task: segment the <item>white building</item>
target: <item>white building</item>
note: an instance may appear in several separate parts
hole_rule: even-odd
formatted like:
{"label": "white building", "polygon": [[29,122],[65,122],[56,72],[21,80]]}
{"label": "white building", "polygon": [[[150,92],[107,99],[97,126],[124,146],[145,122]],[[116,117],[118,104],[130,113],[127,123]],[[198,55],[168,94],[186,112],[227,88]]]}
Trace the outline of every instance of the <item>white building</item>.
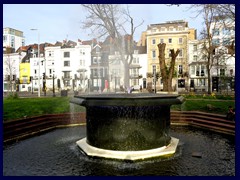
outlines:
{"label": "white building", "polygon": [[79,42],[72,46],[67,44],[60,46],[53,46],[45,47],[45,60],[44,58],[45,63],[43,63],[44,67],[43,73],[45,71],[46,79],[46,86],[49,90],[53,88],[53,76],[55,79],[55,89],[57,90],[70,89],[76,91],[86,91],[88,86],[88,79],[90,76],[90,71],[89,67],[91,62],[91,45],[84,45]]}
{"label": "white building", "polygon": [[197,40],[189,40],[188,43],[188,54],[189,72],[189,86],[190,84],[189,90],[200,91],[207,91],[208,84],[207,67],[207,61],[204,57],[203,53],[202,52],[202,47],[203,43],[201,41]]}
{"label": "white building", "polygon": [[19,79],[19,64],[20,64],[22,59],[24,55],[24,53],[7,53],[3,54],[3,90],[4,92],[11,91],[16,91],[16,81],[18,77]]}
{"label": "white building", "polygon": [[15,49],[15,51],[20,47],[25,45],[25,39],[23,35],[23,32],[12,28],[6,27],[7,28],[3,28],[3,47],[10,47]]}
{"label": "white building", "polygon": [[214,47],[215,45],[213,60],[214,58],[214,64],[211,70],[211,73],[213,80],[215,79],[216,84],[212,84],[214,90],[220,91],[225,90],[229,91],[230,90],[234,90],[235,70],[235,22],[230,19],[220,19],[217,16],[215,22],[212,23],[210,27],[210,31],[212,35],[212,43]]}
{"label": "white building", "polygon": [[208,46],[208,41],[212,42],[213,50],[210,64],[210,68],[211,90],[213,91],[230,90],[234,88],[235,70],[235,51],[232,49],[235,45],[235,23],[225,22],[225,25],[221,20],[211,24],[210,32],[212,35],[212,39],[208,40],[194,40],[188,41],[188,49],[189,71],[189,77],[190,89],[194,89],[196,91],[208,91],[208,87],[207,60],[207,56],[204,46]]}

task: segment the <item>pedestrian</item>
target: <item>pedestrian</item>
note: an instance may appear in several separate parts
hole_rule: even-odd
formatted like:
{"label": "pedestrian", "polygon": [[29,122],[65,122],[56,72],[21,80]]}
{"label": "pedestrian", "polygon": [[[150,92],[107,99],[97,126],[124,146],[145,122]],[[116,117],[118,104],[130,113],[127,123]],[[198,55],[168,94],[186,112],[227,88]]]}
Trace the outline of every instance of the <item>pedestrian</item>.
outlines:
{"label": "pedestrian", "polygon": [[228,109],[227,116],[226,114],[226,119],[229,120],[234,121],[235,119],[235,108],[234,110],[232,106],[229,106]]}

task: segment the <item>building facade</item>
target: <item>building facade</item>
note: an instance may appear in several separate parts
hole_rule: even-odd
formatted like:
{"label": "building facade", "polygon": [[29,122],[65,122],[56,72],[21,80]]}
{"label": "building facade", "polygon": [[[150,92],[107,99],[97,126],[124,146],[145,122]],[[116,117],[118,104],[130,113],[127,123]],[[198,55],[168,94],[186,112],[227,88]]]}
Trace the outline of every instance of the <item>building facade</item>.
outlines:
{"label": "building facade", "polygon": [[25,46],[25,38],[22,31],[17,30],[12,28],[6,27],[7,28],[3,28],[3,47],[10,47],[14,49],[15,52],[19,47],[24,46]]}
{"label": "building facade", "polygon": [[188,40],[192,40],[196,39],[196,30],[188,27],[188,22],[181,20],[178,21],[169,21],[165,23],[156,24],[152,24],[148,26],[146,35],[147,37],[147,45],[148,73],[147,82],[153,89],[154,84],[156,91],[161,91],[163,87],[162,81],[160,77],[158,79],[153,76],[153,74],[158,74],[160,75],[160,71],[159,60],[158,58],[159,54],[157,45],[160,43],[165,43],[166,45],[165,52],[165,56],[166,64],[168,67],[171,60],[170,50],[173,49],[176,51],[178,49],[181,51],[177,57],[175,67],[175,77],[173,80],[173,89],[176,91],[184,91],[189,86],[188,81],[189,76],[188,75],[189,70],[188,63]]}
{"label": "building facade", "polygon": [[235,89],[235,22],[230,19],[221,17],[215,17],[214,21],[212,24],[211,22],[210,31],[212,35],[212,43],[215,48],[213,54],[213,66],[211,70],[212,80],[212,91],[222,92],[223,91],[234,91]]}

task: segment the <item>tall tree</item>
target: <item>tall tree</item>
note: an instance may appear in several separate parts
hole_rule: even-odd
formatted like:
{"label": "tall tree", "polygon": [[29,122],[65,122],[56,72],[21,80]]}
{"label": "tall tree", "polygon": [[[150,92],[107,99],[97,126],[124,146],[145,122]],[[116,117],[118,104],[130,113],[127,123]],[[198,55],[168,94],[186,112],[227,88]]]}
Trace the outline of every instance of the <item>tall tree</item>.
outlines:
{"label": "tall tree", "polygon": [[[202,59],[206,59],[206,67],[208,79],[208,94],[211,94],[211,70],[212,66],[217,63],[214,61],[218,61],[219,57],[220,56],[215,56],[215,52],[216,46],[213,42],[213,34],[212,29],[215,29],[216,23],[216,21],[222,21],[223,24],[227,25],[228,21],[229,23],[229,18],[235,21],[235,6],[231,5],[211,4],[196,4],[191,6],[191,8],[196,9],[197,13],[197,16],[201,15],[203,18],[203,23],[204,25],[201,34],[202,44],[201,42],[202,50]],[[234,53],[235,49],[235,36],[231,41],[232,43],[230,47],[229,47]]]}
{"label": "tall tree", "polygon": [[173,91],[172,86],[172,80],[174,72],[174,70],[176,59],[180,51],[181,50],[177,49],[176,53],[174,49],[170,49],[171,56],[171,60],[169,68],[167,66],[165,60],[165,50],[166,44],[164,43],[160,43],[158,44],[159,56],[159,62],[161,75],[163,82],[163,91],[171,92]]}
{"label": "tall tree", "polygon": [[[129,68],[131,63],[133,59],[134,43],[133,38],[136,28],[142,25],[143,21],[138,25],[134,27],[134,20],[129,11],[128,7],[124,9],[121,5],[117,4],[83,4],[82,6],[88,11],[88,15],[83,23],[85,28],[90,28],[93,34],[99,38],[104,37],[110,36],[114,47],[120,54],[121,60],[124,65],[125,70],[124,77],[124,83],[125,87],[129,87]],[[130,27],[130,33],[128,33],[124,27],[127,22]],[[124,35],[129,34],[127,43],[124,44]]]}

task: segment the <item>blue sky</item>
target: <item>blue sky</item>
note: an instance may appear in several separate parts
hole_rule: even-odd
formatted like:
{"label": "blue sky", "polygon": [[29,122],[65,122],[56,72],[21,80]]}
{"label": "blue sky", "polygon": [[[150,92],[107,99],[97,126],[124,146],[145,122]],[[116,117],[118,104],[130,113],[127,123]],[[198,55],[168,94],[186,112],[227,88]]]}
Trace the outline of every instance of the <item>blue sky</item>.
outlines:
{"label": "blue sky", "polygon": [[[37,43],[38,39],[37,31],[33,31],[29,29],[35,28],[39,30],[40,38],[41,43],[45,42],[54,43],[57,41],[61,41],[66,38],[69,40],[77,41],[77,39],[86,40],[93,38],[93,36],[89,35],[90,31],[84,30],[82,28],[82,23],[85,20],[86,14],[84,10],[80,4],[3,4],[3,27],[10,27],[18,30],[23,31],[26,41],[26,45],[34,43]],[[135,24],[139,24],[144,19],[144,24],[139,27],[136,31],[134,39],[137,41],[140,40],[141,32],[147,30],[147,25],[157,23],[164,23],[165,21],[178,20],[185,20],[189,22],[189,27],[197,29],[198,33],[202,30],[202,17],[194,18],[196,13],[192,10],[187,9],[190,5],[185,4],[179,6],[168,6],[164,4],[130,4],[129,6],[131,15],[134,17]]]}

